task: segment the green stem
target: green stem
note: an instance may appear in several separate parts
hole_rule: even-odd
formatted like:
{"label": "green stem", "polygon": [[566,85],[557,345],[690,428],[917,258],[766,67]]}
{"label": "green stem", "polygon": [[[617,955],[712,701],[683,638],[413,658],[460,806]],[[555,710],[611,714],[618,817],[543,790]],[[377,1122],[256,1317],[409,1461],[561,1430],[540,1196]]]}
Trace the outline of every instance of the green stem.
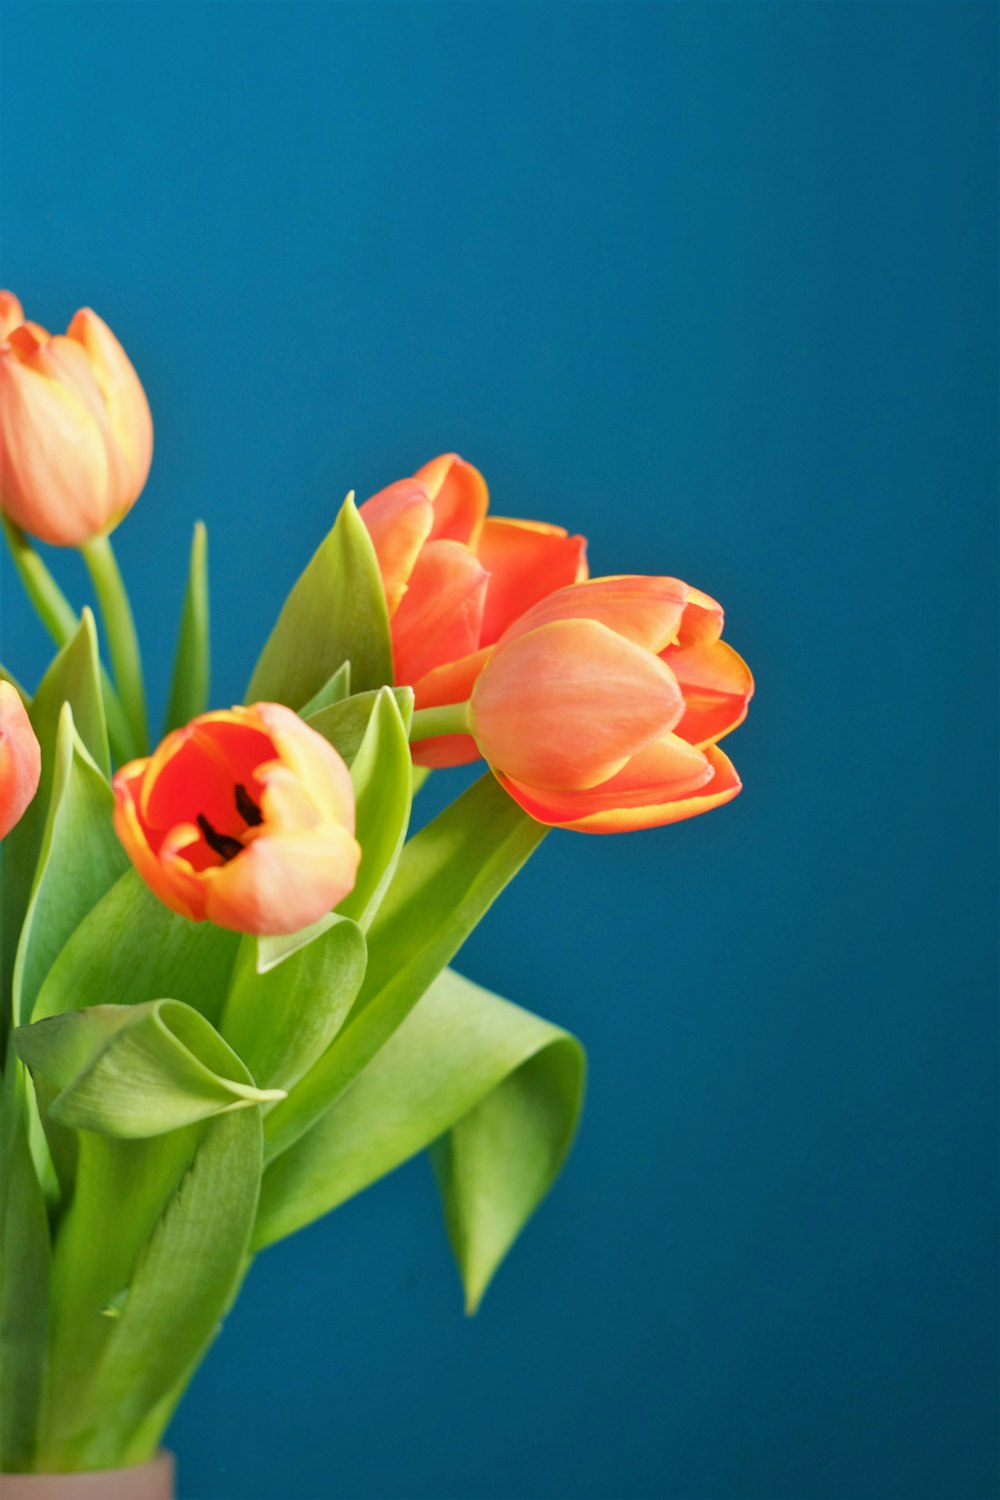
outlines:
{"label": "green stem", "polygon": [[440,735],[455,734],[466,734],[470,733],[469,712],[469,702],[437,706],[421,709],[414,711],[409,738],[413,742]]}
{"label": "green stem", "polygon": [[[44,562],[24,533],[3,516],[4,534],[12,560],[29,600],[55,644],[61,649],[74,637],[79,628],[79,617],[64,595]],[[137,752],[133,745],[130,729],[120,702],[105,668],[101,665],[101,682],[109,735],[113,752],[118,763],[131,759]]]}
{"label": "green stem", "polygon": [[79,625],[78,617],[41,558],[22,531],[5,516],[3,522],[5,538],[16,570],[31,602],[46,629],[58,647],[62,647],[74,636]]}
{"label": "green stem", "polygon": [[106,631],[112,668],[137,755],[145,755],[148,749],[148,730],[142,666],[134,619],[125,586],[107,534],[101,535],[84,544],[81,550],[92,580]]}

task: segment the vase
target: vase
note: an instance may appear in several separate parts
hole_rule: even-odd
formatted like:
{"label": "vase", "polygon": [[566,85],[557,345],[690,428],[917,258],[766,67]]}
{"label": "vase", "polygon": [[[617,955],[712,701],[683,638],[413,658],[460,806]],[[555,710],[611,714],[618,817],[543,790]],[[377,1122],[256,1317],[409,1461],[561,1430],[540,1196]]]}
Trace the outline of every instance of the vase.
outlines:
{"label": "vase", "polygon": [[156,1457],[145,1464],[109,1470],[54,1474],[0,1474],[0,1500],[174,1500],[175,1467],[173,1454],[162,1449]]}

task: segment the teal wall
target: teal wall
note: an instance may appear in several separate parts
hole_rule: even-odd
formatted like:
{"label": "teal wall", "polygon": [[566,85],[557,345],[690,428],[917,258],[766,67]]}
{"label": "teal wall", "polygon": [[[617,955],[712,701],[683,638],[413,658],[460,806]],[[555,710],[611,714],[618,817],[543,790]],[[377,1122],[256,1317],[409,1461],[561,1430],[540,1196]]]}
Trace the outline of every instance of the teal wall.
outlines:
{"label": "teal wall", "polygon": [[[958,3],[406,4],[6,4],[3,19],[3,277],[41,321],[58,326],[87,301],[118,329],[148,385],[158,445],[148,492],[118,535],[159,695],[164,694],[189,525],[202,515],[211,532],[219,704],[235,700],[278,601],[351,485],[363,495],[452,446],[485,470],[498,511],[557,519],[589,534],[594,570],[677,573],[720,597],[760,688],[748,723],[730,743],[747,789],[712,818],[614,841],[554,835],[467,947],[466,972],[576,1030],[590,1047],[593,1080],[583,1132],[568,1170],[472,1322],[464,1321],[426,1162],[420,1161],[263,1259],[175,1423],[186,1500],[260,1500],[986,1500],[997,1495],[997,1259],[995,930],[996,6]],[[3,656],[31,681],[44,647],[4,565]],[[76,559],[57,559],[67,586],[82,587]]]}

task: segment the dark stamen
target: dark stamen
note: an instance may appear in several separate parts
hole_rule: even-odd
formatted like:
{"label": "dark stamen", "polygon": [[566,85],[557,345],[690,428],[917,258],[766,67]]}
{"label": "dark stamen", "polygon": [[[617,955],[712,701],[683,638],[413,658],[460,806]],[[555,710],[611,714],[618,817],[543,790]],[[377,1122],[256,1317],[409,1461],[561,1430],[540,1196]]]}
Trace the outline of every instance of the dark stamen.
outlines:
{"label": "dark stamen", "polygon": [[215,852],[227,863],[243,851],[243,846],[239,839],[218,832],[211,824],[205,815],[200,814],[196,817],[198,825],[207,844]]}
{"label": "dark stamen", "polygon": [[235,784],[235,801],[237,810],[248,826],[258,826],[263,823],[263,816],[259,807],[250,796],[243,784]]}

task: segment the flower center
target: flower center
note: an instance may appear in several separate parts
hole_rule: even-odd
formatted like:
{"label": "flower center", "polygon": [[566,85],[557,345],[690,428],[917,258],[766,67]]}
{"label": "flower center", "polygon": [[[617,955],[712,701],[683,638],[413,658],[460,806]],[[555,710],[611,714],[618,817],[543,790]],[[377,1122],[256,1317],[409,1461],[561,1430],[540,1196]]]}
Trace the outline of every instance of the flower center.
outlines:
{"label": "flower center", "polygon": [[[199,813],[196,820],[206,843],[226,864],[241,853],[245,847],[240,838],[218,831],[204,814]],[[234,800],[237,811],[248,827],[260,826],[263,822],[263,816],[259,807],[249,794],[244,784],[236,784],[234,790]]]}

